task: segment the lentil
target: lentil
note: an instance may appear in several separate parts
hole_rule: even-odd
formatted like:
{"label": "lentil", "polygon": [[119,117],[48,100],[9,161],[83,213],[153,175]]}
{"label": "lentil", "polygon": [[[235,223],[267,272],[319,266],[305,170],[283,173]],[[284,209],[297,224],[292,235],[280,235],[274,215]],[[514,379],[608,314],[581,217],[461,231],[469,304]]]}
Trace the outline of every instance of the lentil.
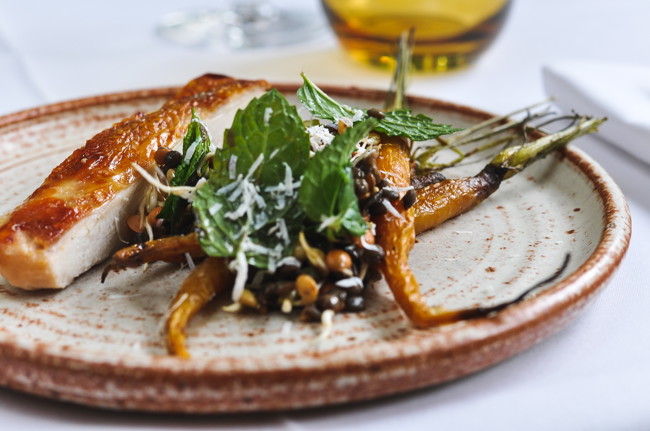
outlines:
{"label": "lentil", "polygon": [[387,199],[391,202],[393,202],[399,199],[399,192],[393,188],[391,187],[385,187],[381,189],[381,195]]}
{"label": "lentil", "polygon": [[368,244],[363,250],[362,253],[361,258],[364,262],[371,263],[379,263],[383,260],[385,255],[384,250],[380,247],[376,245],[372,244],[372,245]]}
{"label": "lentil", "polygon": [[368,201],[366,205],[367,210],[370,215],[375,216],[379,216],[385,214],[388,210],[383,202],[383,197],[379,194],[374,194]]}
{"label": "lentil", "polygon": [[402,199],[403,207],[407,210],[412,207],[415,203],[417,198],[417,194],[415,190],[413,189],[409,189],[405,194]]}
{"label": "lentil", "polygon": [[372,193],[375,189],[377,182],[375,176],[371,173],[367,173],[365,177],[365,180],[368,185],[369,192]]}
{"label": "lentil", "polygon": [[336,295],[327,293],[329,294],[319,295],[316,304],[320,310],[332,310],[336,312],[342,311],[346,304]]}
{"label": "lentil", "polygon": [[350,295],[356,296],[361,295],[364,289],[363,282],[362,280],[356,277],[351,277],[349,278],[340,280],[335,283],[335,286]]}
{"label": "lentil", "polygon": [[167,155],[171,150],[165,147],[161,147],[156,150],[156,151],[154,155],[154,159],[157,165],[162,166],[165,164],[165,160]]}
{"label": "lentil", "polygon": [[381,189],[389,186],[391,184],[385,179],[382,178],[377,181],[377,187],[379,187]]}
{"label": "lentil", "polygon": [[299,276],[300,266],[296,264],[288,263],[277,268],[276,273],[277,276],[283,279],[295,279]]}
{"label": "lentil", "polygon": [[354,244],[350,244],[345,247],[344,250],[349,254],[352,259],[358,261],[360,256],[358,248]]}
{"label": "lentil", "polygon": [[342,250],[337,249],[333,249],[328,252],[325,259],[328,269],[333,272],[346,274],[351,273],[352,260],[349,254]]}
{"label": "lentil", "polygon": [[370,117],[376,118],[380,120],[385,118],[386,116],[387,115],[383,112],[375,108],[372,108],[367,111],[367,112]]}
{"label": "lentil", "polygon": [[164,159],[164,163],[163,165],[169,169],[174,169],[180,165],[183,159],[183,157],[181,153],[177,151],[168,151]]}
{"label": "lentil", "polygon": [[366,180],[358,178],[354,180],[355,193],[359,199],[364,199],[369,197],[370,195],[370,189],[368,184]]}
{"label": "lentil", "polygon": [[308,305],[314,303],[318,296],[319,291],[318,286],[314,278],[306,274],[302,274],[297,277],[295,285],[296,289],[304,304]]}
{"label": "lentil", "polygon": [[346,311],[356,312],[361,311],[365,309],[365,299],[361,296],[348,296],[346,300],[345,307]]}
{"label": "lentil", "polygon": [[308,322],[318,322],[321,320],[321,316],[322,312],[317,308],[315,304],[311,304],[305,307],[304,307],[300,315],[300,320]]}
{"label": "lentil", "polygon": [[380,272],[376,269],[372,267],[369,267],[364,278],[365,283],[373,283],[378,281],[381,280],[382,276]]}
{"label": "lentil", "polygon": [[277,281],[275,282],[268,283],[264,289],[264,292],[267,298],[276,298],[283,297],[289,294],[294,288],[294,282],[288,281]]}

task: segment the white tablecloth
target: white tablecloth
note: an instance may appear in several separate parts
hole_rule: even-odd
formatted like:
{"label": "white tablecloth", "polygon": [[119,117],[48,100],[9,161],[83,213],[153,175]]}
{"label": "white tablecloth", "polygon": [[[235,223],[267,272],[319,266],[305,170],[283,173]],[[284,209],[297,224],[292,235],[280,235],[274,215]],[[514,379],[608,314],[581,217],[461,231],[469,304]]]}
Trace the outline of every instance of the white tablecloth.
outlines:
{"label": "white tablecloth", "polygon": [[[497,366],[449,384],[374,402],[297,412],[227,416],[161,416],[101,411],[50,401],[0,388],[0,429],[242,429],[334,429],[353,428],[357,430],[425,429],[576,430],[650,430],[650,265],[648,261],[650,230],[650,167],[596,137],[586,137],[577,144],[607,169],[626,195],[634,219],[633,236],[628,255],[608,288],[566,329],[541,344]],[[299,73],[304,71],[316,82],[385,88],[389,75],[354,63],[346,58],[327,29],[315,39],[281,50],[234,53],[182,48],[166,43],[154,34],[155,23],[164,12],[206,3],[201,1],[109,2],[2,0],[0,4],[0,115],[46,103],[114,91],[180,84],[209,70],[244,77],[297,82]],[[413,79],[409,92],[471,105],[501,114],[545,98],[540,74],[544,64],[569,59],[623,62],[650,67],[650,3],[646,0],[516,0],[508,23],[496,43],[473,67],[443,75],[419,75]],[[316,1],[294,1],[285,4],[317,8]]]}

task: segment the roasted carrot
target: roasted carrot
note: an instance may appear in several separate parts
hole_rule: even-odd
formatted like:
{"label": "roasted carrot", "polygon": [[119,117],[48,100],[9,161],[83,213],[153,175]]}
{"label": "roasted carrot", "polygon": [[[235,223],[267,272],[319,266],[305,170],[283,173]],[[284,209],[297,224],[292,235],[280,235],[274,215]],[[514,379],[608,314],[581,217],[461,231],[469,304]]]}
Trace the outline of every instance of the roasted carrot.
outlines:
{"label": "roasted carrot", "polygon": [[455,179],[448,179],[425,187],[417,191],[417,200],[413,207],[416,234],[434,228],[449,219],[468,211],[476,206],[497,190],[503,177],[502,171],[489,165],[474,177]]}
{"label": "roasted carrot", "polygon": [[144,264],[157,261],[170,262],[186,262],[186,254],[193,259],[204,257],[205,253],[198,242],[195,232],[184,236],[174,236],[161,238],[137,244],[123,248],[114,253],[111,260],[106,266],[102,275],[102,282],[111,271],[119,271],[123,269],[137,267]]}
{"label": "roasted carrot", "polygon": [[[583,119],[576,124],[552,135],[548,135],[533,142],[507,148],[495,156],[477,176],[467,178],[447,180],[419,189],[417,203],[407,211],[399,200],[394,205],[401,216],[398,217],[390,212],[375,218],[377,242],[385,251],[385,258],[380,268],[397,302],[414,326],[423,328],[450,323],[463,319],[481,316],[503,308],[505,304],[485,308],[481,307],[461,310],[448,310],[440,306],[430,307],[421,295],[418,283],[408,264],[409,253],[413,246],[416,233],[432,228],[451,218],[469,210],[477,205],[498,189],[500,183],[578,136],[594,131],[604,119]],[[398,187],[408,187],[411,179],[410,152],[407,144],[397,138],[384,138],[377,159],[377,167],[387,181]]]}
{"label": "roasted carrot", "polygon": [[[398,304],[406,314],[410,321],[417,327],[430,327],[458,320],[460,312],[447,311],[440,307],[429,307],[426,303],[420,292],[418,283],[408,264],[408,257],[415,240],[414,208],[406,210],[399,200],[393,204],[402,217],[397,217],[389,212],[372,220],[376,226],[376,236],[377,244],[383,248],[385,253],[385,259],[379,266]],[[382,143],[377,160],[377,168],[384,173],[385,179],[397,187],[407,187],[410,183],[410,153],[406,144],[399,139],[387,138]]]}
{"label": "roasted carrot", "polygon": [[220,258],[208,257],[195,268],[184,281],[169,308],[166,323],[166,339],[169,352],[178,356],[186,358],[190,357],[185,345],[185,339],[184,330],[189,320],[219,293],[231,287],[234,280],[233,274],[228,267],[225,259]]}
{"label": "roasted carrot", "polygon": [[423,187],[417,191],[417,200],[413,207],[416,233],[420,233],[435,227],[447,220],[470,210],[482,202],[499,188],[502,181],[511,177],[533,163],[565,145],[570,141],[585,134],[593,132],[605,120],[582,117],[576,123],[556,133],[547,135],[532,142],[507,148],[499,153],[475,176],[456,179],[448,179]]}
{"label": "roasted carrot", "polygon": [[[448,310],[441,306],[429,306],[421,294],[418,283],[408,263],[409,253],[413,246],[415,238],[415,208],[405,209],[400,200],[393,204],[402,217],[397,217],[390,212],[375,218],[377,243],[385,250],[385,258],[380,268],[396,301],[414,326],[424,328],[456,322],[460,320],[484,315],[503,307],[503,304],[497,307],[456,310]],[[384,178],[397,187],[407,187],[410,182],[410,154],[407,146],[398,139],[389,139],[382,143],[377,160],[378,170],[389,174]],[[475,185],[475,190],[464,185],[462,181],[435,191],[447,192],[446,188],[456,188],[454,196],[446,202],[441,198],[442,205],[419,208],[421,215],[426,215],[429,223],[440,222],[457,212],[467,210],[473,202],[478,203],[474,197],[480,194],[480,184]],[[438,193],[428,192],[427,196],[439,197]],[[469,180],[468,183],[481,182]]]}

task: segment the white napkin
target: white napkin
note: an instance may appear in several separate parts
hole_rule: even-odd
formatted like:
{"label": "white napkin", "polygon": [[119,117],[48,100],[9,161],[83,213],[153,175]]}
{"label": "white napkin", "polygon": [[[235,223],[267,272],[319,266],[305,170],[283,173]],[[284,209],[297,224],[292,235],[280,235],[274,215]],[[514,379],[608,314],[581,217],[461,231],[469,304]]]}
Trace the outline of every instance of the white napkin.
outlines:
{"label": "white napkin", "polygon": [[603,138],[643,161],[650,164],[650,67],[573,60],[556,63],[545,67],[543,71],[543,80],[547,94],[555,98],[555,104],[567,112],[574,110],[584,115],[605,116],[609,119],[599,130],[599,135]]}

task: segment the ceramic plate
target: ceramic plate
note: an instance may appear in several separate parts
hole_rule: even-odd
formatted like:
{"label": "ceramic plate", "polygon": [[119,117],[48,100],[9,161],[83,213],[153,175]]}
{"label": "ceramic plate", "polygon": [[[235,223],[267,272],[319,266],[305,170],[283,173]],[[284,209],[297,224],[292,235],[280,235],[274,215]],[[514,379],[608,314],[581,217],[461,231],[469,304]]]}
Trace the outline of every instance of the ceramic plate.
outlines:
{"label": "ceramic plate", "polygon": [[[475,372],[512,356],[553,334],[574,319],[611,277],[628,247],[631,220],[622,194],[609,176],[583,153],[573,149],[548,157],[501,186],[500,190],[478,208],[420,236],[410,259],[428,302],[454,308],[496,304],[509,299],[557,271],[568,252],[572,259],[562,277],[530,298],[495,315],[428,330],[413,330],[394,302],[386,285],[379,283],[371,293],[365,313],[336,315],[332,335],[319,342],[320,325],[300,323],[295,315],[227,314],[218,302],[201,313],[188,327],[188,346],[193,359],[185,360],[168,356],[161,336],[161,321],[172,297],[188,270],[164,263],[111,275],[104,284],[99,283],[102,264],[88,272],[63,291],[23,292],[0,280],[0,385],[47,397],[106,408],[168,412],[227,412],[303,408],[375,398],[444,382]],[[68,153],[107,126],[135,112],[154,110],[172,93],[172,88],[107,95],[38,108],[0,118],[0,211],[5,212],[21,202]],[[485,112],[428,99],[411,98],[412,109],[462,127],[489,117]],[[326,91],[352,105],[382,106],[384,92],[330,87]],[[478,173],[480,165],[470,163],[449,175]],[[290,95],[296,88],[282,87]]]}

